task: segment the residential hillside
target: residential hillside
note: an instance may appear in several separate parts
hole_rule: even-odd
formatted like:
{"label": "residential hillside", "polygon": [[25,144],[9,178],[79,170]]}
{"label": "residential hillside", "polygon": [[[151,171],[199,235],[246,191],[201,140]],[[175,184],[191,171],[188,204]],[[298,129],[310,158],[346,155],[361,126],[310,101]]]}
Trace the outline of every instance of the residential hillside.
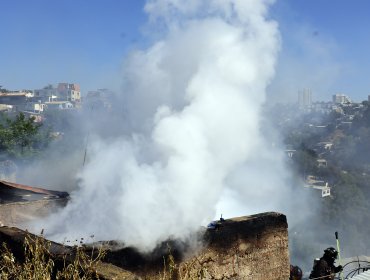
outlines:
{"label": "residential hillside", "polygon": [[[338,104],[319,103],[305,110],[300,110],[294,105],[286,105],[278,104],[268,109],[266,114],[273,117],[271,121],[274,127],[282,133],[282,141],[285,146],[287,157],[287,164],[293,169],[298,188],[304,186],[313,188],[309,191],[317,193],[317,198],[310,203],[311,218],[290,229],[290,238],[292,254],[292,259],[308,268],[312,265],[313,258],[318,257],[317,253],[322,251],[325,245],[334,244],[334,231],[341,232],[343,251],[348,256],[370,253],[369,239],[370,233],[370,173],[370,107],[368,101],[360,103],[353,103],[349,102]],[[297,196],[297,200],[303,199]]]}

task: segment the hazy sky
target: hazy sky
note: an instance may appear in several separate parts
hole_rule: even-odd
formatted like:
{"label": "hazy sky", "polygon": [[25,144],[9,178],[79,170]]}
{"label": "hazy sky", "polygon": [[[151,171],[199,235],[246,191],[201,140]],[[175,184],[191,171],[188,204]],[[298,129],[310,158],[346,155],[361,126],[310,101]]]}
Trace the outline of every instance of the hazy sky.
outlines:
{"label": "hazy sky", "polygon": [[[122,63],[126,54],[132,49],[145,47],[146,43],[145,26],[147,19],[143,9],[145,0],[0,0],[1,21],[0,30],[0,85],[9,89],[40,88],[49,83],[66,82],[75,82],[81,84],[83,92],[97,88],[106,87],[117,89],[121,83]],[[370,80],[368,76],[370,71],[370,18],[367,14],[370,10],[370,0],[277,0],[271,11],[271,17],[279,22],[282,39],[282,45],[276,77],[269,91],[282,98],[295,99],[298,90],[302,88],[311,88],[315,100],[329,100],[333,93],[345,93],[357,101],[365,100],[370,92]]]}
{"label": "hazy sky", "polygon": [[272,17],[279,22],[282,39],[282,50],[275,83],[279,85],[277,89],[286,90],[285,94],[296,97],[298,88],[312,88],[314,100],[329,100],[331,95],[335,93],[343,93],[349,95],[355,101],[365,100],[370,93],[370,80],[368,76],[370,68],[370,18],[368,14],[370,7],[370,1],[364,0],[280,0],[272,7]]}

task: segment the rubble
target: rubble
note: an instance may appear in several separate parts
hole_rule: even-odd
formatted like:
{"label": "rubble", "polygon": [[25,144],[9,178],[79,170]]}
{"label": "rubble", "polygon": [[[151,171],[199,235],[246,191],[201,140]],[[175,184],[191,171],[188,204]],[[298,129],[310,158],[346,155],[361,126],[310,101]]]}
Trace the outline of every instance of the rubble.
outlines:
{"label": "rubble", "polygon": [[0,181],[0,225],[21,227],[34,219],[37,219],[46,216],[67,204],[70,195],[66,192],[55,191],[4,181]]}

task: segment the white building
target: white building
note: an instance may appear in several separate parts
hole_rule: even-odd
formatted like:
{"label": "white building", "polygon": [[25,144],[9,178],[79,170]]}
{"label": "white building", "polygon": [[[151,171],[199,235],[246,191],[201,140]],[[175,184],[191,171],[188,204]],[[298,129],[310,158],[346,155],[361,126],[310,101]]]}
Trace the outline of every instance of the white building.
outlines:
{"label": "white building", "polygon": [[343,94],[336,94],[332,96],[333,103],[338,104],[342,104],[351,103],[351,101],[349,97]]}
{"label": "white building", "polygon": [[321,180],[317,180],[314,176],[308,175],[310,176],[307,176],[304,186],[304,187],[314,189],[321,190],[321,195],[322,197],[326,197],[330,196],[330,192],[331,188],[329,186],[328,182],[323,181]]}
{"label": "white building", "polygon": [[45,109],[48,110],[59,110],[70,109],[74,108],[73,104],[71,102],[67,101],[54,101],[50,102],[45,102]]}
{"label": "white building", "polygon": [[305,90],[298,91],[298,105],[300,109],[305,109],[303,110],[311,109],[312,107],[312,91],[309,89],[303,89]]}

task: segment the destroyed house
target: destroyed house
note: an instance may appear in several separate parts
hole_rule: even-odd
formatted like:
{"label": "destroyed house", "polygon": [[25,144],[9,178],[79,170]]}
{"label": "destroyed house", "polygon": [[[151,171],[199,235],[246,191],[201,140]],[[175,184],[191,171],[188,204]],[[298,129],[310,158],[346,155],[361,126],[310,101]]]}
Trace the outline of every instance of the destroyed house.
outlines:
{"label": "destroyed house", "polygon": [[23,228],[30,221],[44,217],[54,212],[63,207],[67,204],[69,198],[69,194],[65,192],[55,191],[19,184],[9,182],[0,180],[0,225],[14,226]]}
{"label": "destroyed house", "polygon": [[55,191],[34,187],[13,183],[4,181],[0,181],[0,203],[2,204],[6,203],[21,202],[33,201],[47,199],[54,199],[67,198],[69,193],[63,192]]}

